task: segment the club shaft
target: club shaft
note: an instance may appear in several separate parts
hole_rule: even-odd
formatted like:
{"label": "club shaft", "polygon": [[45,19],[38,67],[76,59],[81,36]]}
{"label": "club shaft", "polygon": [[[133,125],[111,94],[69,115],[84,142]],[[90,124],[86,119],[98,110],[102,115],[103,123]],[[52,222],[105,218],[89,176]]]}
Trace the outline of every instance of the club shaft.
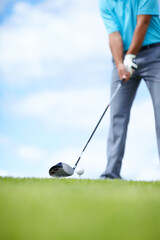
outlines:
{"label": "club shaft", "polygon": [[110,100],[109,104],[108,104],[103,113],[94,129],[89,138],[80,155],[76,163],[75,164],[74,169],[76,168],[82,156],[82,155],[87,147],[93,136],[102,120],[109,107],[119,91],[119,90],[123,84],[124,80],[121,80],[121,81],[118,85]]}

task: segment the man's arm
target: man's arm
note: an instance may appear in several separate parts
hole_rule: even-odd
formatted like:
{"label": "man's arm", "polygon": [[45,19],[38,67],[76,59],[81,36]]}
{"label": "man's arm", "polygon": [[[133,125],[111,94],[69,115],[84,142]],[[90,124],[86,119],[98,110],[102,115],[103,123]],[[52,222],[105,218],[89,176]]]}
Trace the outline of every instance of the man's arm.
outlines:
{"label": "man's arm", "polygon": [[123,47],[123,43],[122,38],[120,34],[121,33],[117,31],[115,32],[114,32],[110,34],[109,35],[109,43],[112,54],[114,60],[118,71],[119,77],[120,79],[124,79],[128,80],[130,76],[130,75],[126,70],[123,64],[123,51],[124,53]]}
{"label": "man's arm", "polygon": [[127,52],[127,54],[134,54],[136,55],[139,51],[141,47],[145,37],[147,30],[148,27],[152,16],[150,15],[138,15],[137,18],[137,23],[133,36],[131,44]]}
{"label": "man's arm", "polygon": [[[138,15],[137,18],[137,23],[133,36],[131,44],[125,56],[123,64],[124,64],[126,70],[129,72],[130,76],[130,78],[133,73],[138,67],[138,66],[135,62],[136,55],[139,51],[141,47],[145,37],[147,30],[148,27],[151,19],[151,15]],[[128,80],[127,78],[126,80]]]}
{"label": "man's arm", "polygon": [[[120,79],[125,78],[125,81],[129,80],[133,72],[131,64],[132,64],[132,59],[129,61],[125,61],[125,65],[124,67],[123,60],[123,45],[122,38],[119,32],[114,32],[109,35],[109,42],[112,54],[117,67],[118,72]],[[126,54],[126,56],[127,58],[131,56],[131,55],[128,54],[132,54],[136,55],[139,51],[141,47],[143,42],[150,22],[151,16],[152,15],[138,15],[137,18],[137,23],[133,36],[131,44]]]}

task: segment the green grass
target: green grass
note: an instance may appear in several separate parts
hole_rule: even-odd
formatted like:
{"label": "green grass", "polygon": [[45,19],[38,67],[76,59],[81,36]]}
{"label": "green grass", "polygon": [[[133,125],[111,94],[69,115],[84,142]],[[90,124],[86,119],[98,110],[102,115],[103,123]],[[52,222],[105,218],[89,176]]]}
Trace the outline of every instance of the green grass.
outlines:
{"label": "green grass", "polygon": [[76,240],[101,240],[106,239],[110,240],[114,239],[131,240],[160,240],[160,182],[130,182],[119,180],[87,180],[65,179],[24,179],[0,178],[0,239],[5,240],[27,240],[31,239],[38,240],[59,240],[63,239]]}

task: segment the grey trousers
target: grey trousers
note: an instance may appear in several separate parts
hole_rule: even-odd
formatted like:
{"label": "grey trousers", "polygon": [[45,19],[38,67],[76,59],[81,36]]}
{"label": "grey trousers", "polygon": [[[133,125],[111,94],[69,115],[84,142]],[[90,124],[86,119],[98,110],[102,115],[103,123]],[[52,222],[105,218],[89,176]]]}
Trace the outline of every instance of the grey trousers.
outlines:
{"label": "grey trousers", "polygon": [[[107,166],[105,172],[100,176],[107,177],[116,178],[120,178],[120,172],[123,158],[124,154],[127,131],[127,129],[130,117],[130,110],[134,99],[136,94],[137,89],[141,80],[143,78],[149,90],[153,104],[155,119],[156,132],[158,148],[159,156],[160,158],[160,46],[156,47],[145,50],[140,51],[137,56],[136,61],[138,65],[138,69],[135,71],[130,80],[123,85],[111,106],[110,121],[110,129],[108,138],[107,153]],[[112,95],[116,88],[116,87],[120,80],[118,74],[115,64],[114,65],[112,77],[111,92]]]}

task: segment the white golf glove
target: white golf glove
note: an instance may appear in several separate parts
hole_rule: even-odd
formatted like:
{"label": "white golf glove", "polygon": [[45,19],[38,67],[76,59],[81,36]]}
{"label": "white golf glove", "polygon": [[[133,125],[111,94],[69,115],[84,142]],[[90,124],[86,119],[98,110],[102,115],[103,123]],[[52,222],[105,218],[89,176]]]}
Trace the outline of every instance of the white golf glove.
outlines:
{"label": "white golf glove", "polygon": [[138,66],[135,61],[136,55],[134,54],[126,54],[124,59],[123,63],[126,69],[130,74],[130,78],[133,73],[138,67]]}

